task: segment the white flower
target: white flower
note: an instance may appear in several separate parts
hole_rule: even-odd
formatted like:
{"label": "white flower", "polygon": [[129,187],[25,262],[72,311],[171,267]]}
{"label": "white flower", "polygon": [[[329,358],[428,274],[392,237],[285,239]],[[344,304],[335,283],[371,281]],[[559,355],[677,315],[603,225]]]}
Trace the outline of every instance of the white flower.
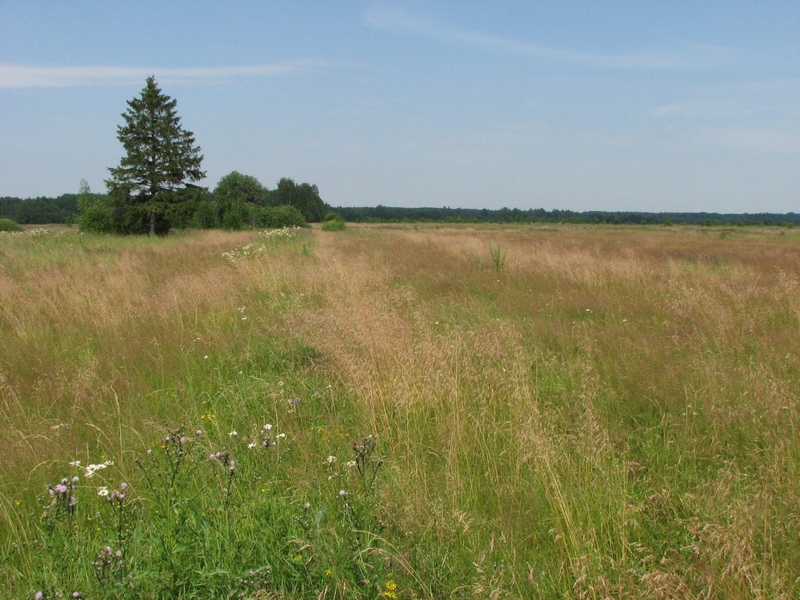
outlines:
{"label": "white flower", "polygon": [[273,425],[268,423],[264,425],[263,429],[267,431],[269,431],[272,429]]}
{"label": "white flower", "polygon": [[75,467],[79,467],[81,466],[81,462],[80,460],[76,460],[69,463],[69,465]]}
{"label": "white flower", "polygon": [[281,433],[276,436],[276,439],[282,439],[286,437],[286,435],[285,433]]}
{"label": "white flower", "polygon": [[239,436],[238,435],[238,433],[235,429],[230,432],[229,433],[229,437]]}
{"label": "white flower", "polygon": [[337,461],[337,457],[331,455],[326,458],[325,461],[328,464],[333,464]]}
{"label": "white flower", "polygon": [[114,464],[114,461],[108,461],[98,464],[89,464],[85,469],[85,477],[92,478],[97,471],[104,469]]}
{"label": "white flower", "polygon": [[349,468],[355,467],[357,465],[356,461],[352,460],[346,463],[346,466]]}
{"label": "white flower", "polygon": [[98,496],[104,497],[108,496],[109,492],[108,488],[105,486],[98,488],[98,493],[97,491]]}
{"label": "white flower", "polygon": [[256,444],[251,442],[251,443],[248,444],[248,449],[252,449],[256,447]]}

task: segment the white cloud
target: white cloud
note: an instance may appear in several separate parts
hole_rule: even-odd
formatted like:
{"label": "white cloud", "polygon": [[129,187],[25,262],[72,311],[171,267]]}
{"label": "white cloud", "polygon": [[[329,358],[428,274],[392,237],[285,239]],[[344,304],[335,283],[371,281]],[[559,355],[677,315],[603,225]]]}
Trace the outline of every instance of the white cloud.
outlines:
{"label": "white cloud", "polygon": [[409,13],[398,8],[383,4],[377,4],[364,11],[363,16],[365,24],[371,27],[416,35],[444,42],[454,42],[503,53],[525,56],[545,60],[616,70],[683,70],[709,68],[721,63],[728,53],[725,49],[706,45],[688,44],[679,49],[666,52],[640,52],[628,54],[614,54],[578,51],[564,48],[556,48],[453,27]]}
{"label": "white cloud", "polygon": [[176,84],[202,83],[207,84],[220,84],[235,78],[247,78],[268,77],[304,71],[331,64],[320,61],[292,61],[285,63],[245,66],[185,68],[132,67],[124,66],[53,66],[0,63],[0,88],[42,88],[75,86],[124,85],[141,82],[151,75],[155,75],[159,83]]}

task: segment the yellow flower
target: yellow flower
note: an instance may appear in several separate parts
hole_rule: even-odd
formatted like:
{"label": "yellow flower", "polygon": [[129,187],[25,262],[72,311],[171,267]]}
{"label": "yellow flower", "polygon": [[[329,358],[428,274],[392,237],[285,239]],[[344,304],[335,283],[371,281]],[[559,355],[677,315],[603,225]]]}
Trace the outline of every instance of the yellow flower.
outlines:
{"label": "yellow flower", "polygon": [[333,573],[331,569],[326,569],[325,574],[325,576],[330,577],[334,574]]}
{"label": "yellow flower", "polygon": [[388,598],[394,600],[398,597],[396,592],[397,586],[393,580],[389,580],[385,585],[386,590],[382,594],[383,598]]}

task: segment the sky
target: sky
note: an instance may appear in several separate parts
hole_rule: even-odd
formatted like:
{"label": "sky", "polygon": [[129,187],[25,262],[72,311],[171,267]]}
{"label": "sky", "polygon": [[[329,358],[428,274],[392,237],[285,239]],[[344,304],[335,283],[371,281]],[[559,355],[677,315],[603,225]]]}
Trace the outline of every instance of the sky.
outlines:
{"label": "sky", "polygon": [[0,196],[34,197],[76,193],[84,178],[95,192],[104,192],[109,167],[117,166],[124,150],[116,136],[129,100],[139,95],[149,74],[177,104],[177,112],[202,149],[207,178],[199,183],[211,189],[232,170],[255,177],[271,190],[282,176],[317,185],[324,201],[333,206],[389,206],[731,213],[800,212],[800,3],[796,0],[545,1],[211,1],[63,2],[0,0]]}

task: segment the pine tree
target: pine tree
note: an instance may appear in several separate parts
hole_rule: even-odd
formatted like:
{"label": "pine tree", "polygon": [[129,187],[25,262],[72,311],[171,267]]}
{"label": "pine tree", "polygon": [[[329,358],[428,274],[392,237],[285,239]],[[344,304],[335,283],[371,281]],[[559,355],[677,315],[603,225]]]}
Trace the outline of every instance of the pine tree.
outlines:
{"label": "pine tree", "polygon": [[161,92],[153,76],[149,76],[140,97],[128,101],[128,110],[122,114],[125,124],[118,127],[118,137],[126,152],[118,168],[109,168],[112,179],[106,182],[115,205],[117,228],[122,233],[165,233],[169,230],[168,212],[182,197],[178,192],[188,183],[205,178],[205,172],[200,170],[202,156],[191,131],[184,130],[175,109],[177,102]]}

